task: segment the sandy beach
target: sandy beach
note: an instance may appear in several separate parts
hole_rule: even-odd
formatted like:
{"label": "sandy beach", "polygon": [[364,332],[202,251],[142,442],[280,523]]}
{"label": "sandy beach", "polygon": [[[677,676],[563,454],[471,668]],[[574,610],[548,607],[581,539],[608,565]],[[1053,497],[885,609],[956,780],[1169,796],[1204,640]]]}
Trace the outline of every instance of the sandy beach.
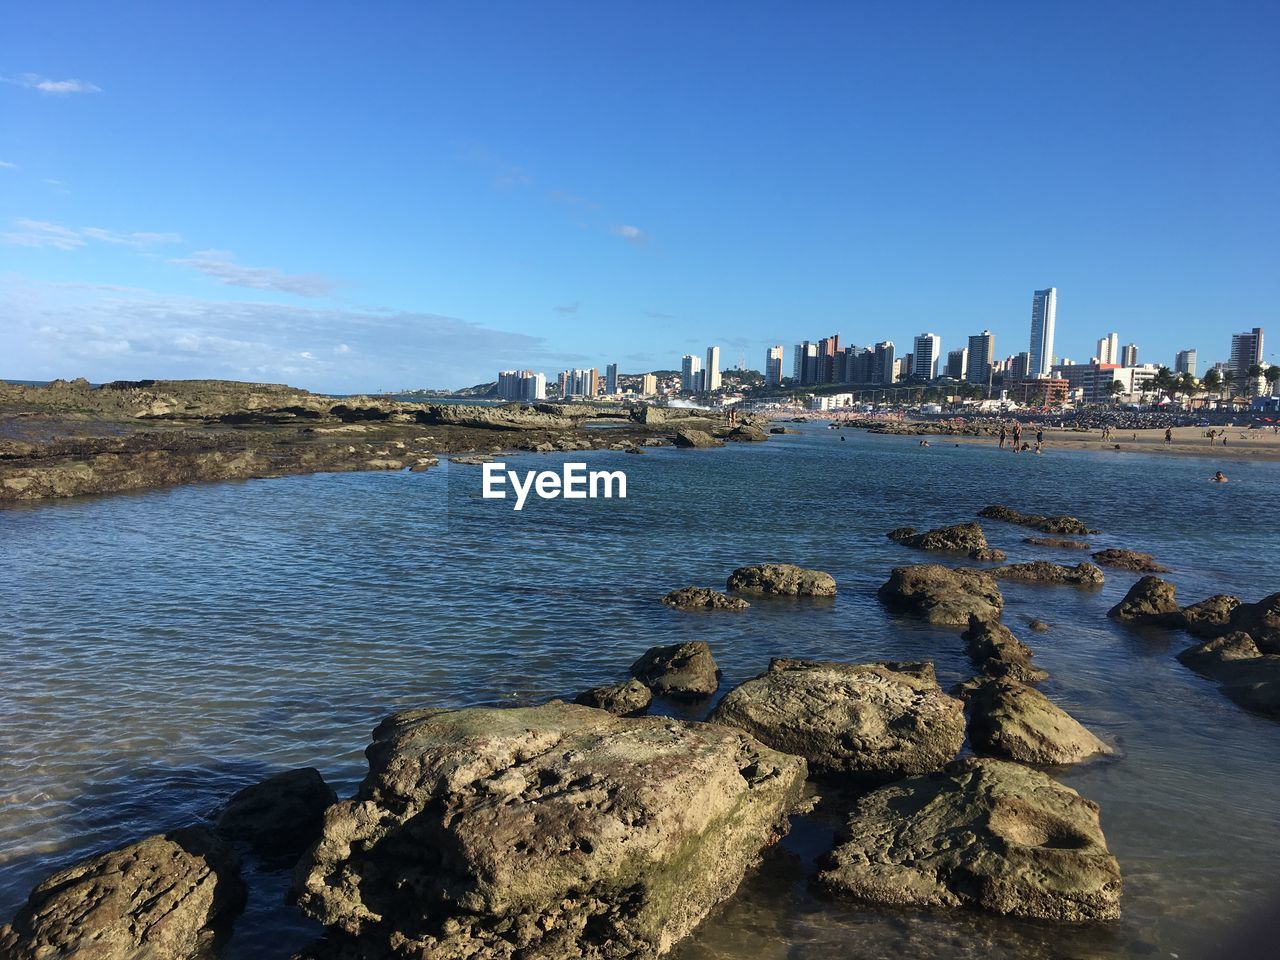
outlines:
{"label": "sandy beach", "polygon": [[[1209,428],[1195,427],[1174,427],[1172,431],[1172,440],[1166,443],[1164,429],[1130,430],[1115,431],[1109,440],[1103,442],[1100,430],[1081,431],[1050,428],[1045,429],[1045,449],[1070,449],[1102,452],[1184,456],[1195,456],[1224,461],[1253,460],[1280,460],[1280,436],[1270,430],[1227,428],[1213,428],[1220,434],[1212,442],[1204,435]],[[952,441],[998,445],[995,438],[965,436],[941,436],[934,442]],[[1024,430],[1023,439],[1034,446],[1035,430]],[[1227,443],[1222,443],[1223,430]]]}

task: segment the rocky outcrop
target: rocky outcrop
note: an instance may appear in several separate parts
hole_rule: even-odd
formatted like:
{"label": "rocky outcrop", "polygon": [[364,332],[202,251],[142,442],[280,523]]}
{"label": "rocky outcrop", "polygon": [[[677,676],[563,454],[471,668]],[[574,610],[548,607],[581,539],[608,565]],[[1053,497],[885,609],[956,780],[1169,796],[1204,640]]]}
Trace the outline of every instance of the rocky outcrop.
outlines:
{"label": "rocky outcrop", "polygon": [[761,442],[768,440],[768,434],[761,428],[751,425],[741,425],[730,430],[724,435],[724,439],[731,442]]}
{"label": "rocky outcrop", "polygon": [[1265,653],[1248,633],[1236,631],[1204,642],[1182,651],[1177,657],[1181,662],[1202,675],[1218,681],[1224,693],[1231,699],[1247,709],[1270,716],[1280,717],[1280,655]]}
{"label": "rocky outcrop", "polygon": [[1090,550],[1090,544],[1082,541],[1059,537],[1043,536],[1024,537],[1023,542],[1030,545],[1063,549],[1080,550]]}
{"label": "rocky outcrop", "polygon": [[741,684],[723,698],[709,720],[740,728],[774,749],[805,757],[812,770],[853,773],[875,778],[893,778],[941,769],[958,754],[964,739],[963,705],[940,690],[931,663],[890,663],[848,664],[801,660],[774,659],[766,672]]}
{"label": "rocky outcrop", "polygon": [[1110,548],[1092,553],[1092,558],[1100,565],[1136,572],[1151,573],[1160,573],[1169,572],[1168,568],[1158,563],[1151,554],[1126,549]]}
{"label": "rocky outcrop", "polygon": [[227,841],[246,843],[260,855],[271,858],[296,858],[320,836],[324,811],[337,800],[336,794],[315,768],[302,768],[278,774],[242,790],[232,796],[218,818],[215,829],[218,836]]}
{"label": "rocky outcrop", "polygon": [[1121,622],[1134,625],[1167,623],[1170,616],[1179,612],[1176,596],[1176,587],[1170,582],[1149,575],[1141,578],[1131,587],[1122,601],[1108,611],[1108,616]]}
{"label": "rocky outcrop", "polygon": [[737,568],[728,578],[727,587],[729,591],[763,595],[792,596],[834,596],[836,592],[836,582],[832,576],[822,571],[806,569],[792,564],[764,564]]}
{"label": "rocky outcrop", "polygon": [[576,704],[588,706],[606,711],[617,716],[634,716],[643,712],[649,705],[652,699],[652,693],[648,686],[634,678],[622,683],[595,687],[580,694],[573,700]]}
{"label": "rocky outcrop", "polygon": [[0,928],[0,955],[7,960],[50,960],[75,957],[79,960],[186,960],[205,955],[228,935],[232,922],[244,907],[245,895],[237,858],[229,848],[204,828],[189,828],[151,837],[81,862],[56,873],[37,885],[10,925]]}
{"label": "rocky outcrop", "polygon": [[971,616],[983,620],[998,620],[1003,606],[1003,597],[993,577],[985,571],[970,569],[954,569],[937,564],[920,564],[911,566],[894,568],[888,581],[879,588],[878,594],[885,603],[893,608],[931,623],[942,625],[968,625]]}
{"label": "rocky outcrop", "polygon": [[1094,756],[1111,754],[1111,749],[1066,712],[1033,687],[1007,677],[983,682],[969,697],[969,738],[975,752],[1026,763],[1059,765],[1076,763]]}
{"label": "rocky outcrop", "polygon": [[998,520],[1018,525],[1030,527],[1049,534],[1069,536],[1082,536],[1096,531],[1091,531],[1086,524],[1076,518],[1068,516],[1047,516],[1022,513],[1006,506],[992,505],[979,510],[978,517]]}
{"label": "rocky outcrop", "polygon": [[1071,566],[1037,560],[1006,565],[987,569],[987,573],[1000,580],[1049,585],[1067,585],[1085,587],[1100,587],[1105,581],[1105,576],[1100,568],[1091,563],[1084,562]]}
{"label": "rocky outcrop", "polygon": [[1047,679],[1049,673],[1031,664],[1033,653],[1029,647],[1017,639],[1009,629],[997,621],[981,619],[971,615],[962,639],[966,642],[968,654],[976,669],[986,676],[996,678],[1007,677],[1025,683],[1037,683]]}
{"label": "rocky outcrop", "polygon": [[1230,622],[1231,629],[1247,631],[1264,654],[1280,654],[1280,591],[1254,603],[1242,604],[1233,612]]}
{"label": "rocky outcrop", "polygon": [[917,907],[975,907],[996,913],[1071,922],[1107,920],[1120,916],[1121,873],[1101,831],[1097,806],[1037,770],[1006,761],[982,759],[956,762],[948,772],[910,779],[874,790],[857,801],[839,844],[825,860],[817,882],[832,893],[883,905]]}
{"label": "rocky outcrop", "polygon": [[671,441],[674,446],[680,448],[706,448],[722,446],[723,442],[705,431],[691,428],[683,428],[674,432],[671,436]]}
{"label": "rocky outcrop", "polygon": [[576,419],[517,405],[497,406],[477,406],[446,404],[434,404],[415,412],[417,422],[432,425],[448,425],[493,430],[564,430],[574,428]]}
{"label": "rocky outcrop", "polygon": [[780,435],[796,435],[800,433],[800,431],[790,428],[776,426],[769,429],[769,434]]}
{"label": "rocky outcrop", "polygon": [[690,586],[669,592],[662,599],[662,603],[670,607],[687,610],[728,610],[739,611],[749,608],[749,602],[739,597],[732,597],[713,589]]}
{"label": "rocky outcrop", "polygon": [[393,716],[380,725],[368,750],[370,770],[355,799],[329,809],[323,838],[301,863],[294,879],[300,909],[329,928],[330,939],[351,945],[350,955],[498,960],[571,957],[595,960],[654,957],[669,950],[735,889],[764,849],[787,831],[788,817],[803,805],[805,761],[771,750],[732,728],[653,717],[626,719],[581,706],[555,703],[540,707],[509,709],[421,710]]}
{"label": "rocky outcrop", "polygon": [[1239,597],[1227,595],[1215,595],[1197,603],[1186,606],[1175,612],[1169,614],[1167,620],[1168,625],[1184,629],[1196,636],[1205,637],[1217,637],[1232,630],[1231,624],[1236,611],[1243,603]]}
{"label": "rocky outcrop", "polygon": [[719,684],[719,672],[706,641],[692,641],[678,644],[652,647],[631,665],[632,676],[648,687],[654,694],[678,698],[707,696],[715,692]]}
{"label": "rocky outcrop", "polygon": [[888,534],[889,539],[915,549],[960,552],[967,554],[971,559],[998,562],[1007,558],[1004,552],[989,546],[981,527],[976,523],[962,523],[918,533],[911,527],[898,528]]}

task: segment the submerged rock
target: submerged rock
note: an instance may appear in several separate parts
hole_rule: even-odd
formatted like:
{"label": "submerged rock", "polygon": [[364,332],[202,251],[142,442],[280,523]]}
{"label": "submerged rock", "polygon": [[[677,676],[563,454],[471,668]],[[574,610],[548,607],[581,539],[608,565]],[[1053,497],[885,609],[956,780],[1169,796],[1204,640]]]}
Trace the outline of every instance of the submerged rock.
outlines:
{"label": "submerged rock", "polygon": [[931,907],[972,906],[996,913],[1073,922],[1115,919],[1120,913],[1121,878],[1118,863],[1107,848],[1096,805],[1038,771],[1009,761],[973,759],[954,763],[947,772],[910,779],[874,790],[857,801],[840,843],[824,861],[818,884],[834,893],[884,905]]}
{"label": "submerged rock", "polygon": [[1280,591],[1254,603],[1240,605],[1232,614],[1230,623],[1233,630],[1247,631],[1264,654],[1280,654]]}
{"label": "submerged rock", "polygon": [[768,440],[768,434],[762,429],[753,425],[740,425],[730,430],[724,435],[724,439],[731,442],[761,442]]}
{"label": "submerged rock", "polygon": [[1092,553],[1092,557],[1098,564],[1136,572],[1153,573],[1160,573],[1169,572],[1168,568],[1158,563],[1152,555],[1126,549],[1111,548]]}
{"label": "submerged rock", "polygon": [[1243,632],[1235,632],[1189,647],[1178,654],[1178,661],[1207,676],[1214,676],[1224,664],[1242,660],[1249,660],[1261,657],[1262,653],[1250,635]]}
{"label": "submerged rock", "polygon": [[1184,650],[1177,656],[1181,662],[1195,671],[1220,683],[1223,692],[1231,699],[1247,709],[1271,716],[1280,717],[1280,655],[1264,653],[1250,634],[1237,631],[1207,641]]}
{"label": "submerged rock", "polygon": [[1010,564],[990,569],[986,571],[997,579],[1020,582],[1053,585],[1100,586],[1105,582],[1105,576],[1102,570],[1092,563],[1084,562],[1071,566],[1039,560]]}
{"label": "submerged rock", "polygon": [[974,522],[970,522],[941,527],[917,534],[912,527],[898,528],[888,534],[889,538],[906,546],[918,549],[972,553],[979,551],[987,551],[989,546],[981,526]]}
{"label": "submerged rock", "polygon": [[1108,617],[1130,624],[1156,624],[1167,623],[1170,616],[1179,612],[1176,596],[1176,587],[1170,582],[1149,575],[1141,578],[1131,587],[1122,601],[1108,611]]}
{"label": "submerged rock", "polygon": [[687,610],[698,609],[721,609],[737,611],[749,608],[749,602],[741,598],[733,597],[709,588],[689,586],[669,592],[662,599],[662,603],[670,607]]}
{"label": "submerged rock", "polygon": [[715,438],[711,434],[701,430],[690,428],[683,428],[676,431],[671,437],[671,441],[674,446],[681,448],[705,448],[722,446],[723,442]]}
{"label": "submerged rock", "polygon": [[758,594],[796,596],[834,596],[836,592],[836,582],[832,576],[822,571],[806,569],[792,564],[764,564],[737,568],[728,578],[727,589],[731,591]]}
{"label": "submerged rock", "polygon": [[381,724],[368,751],[370,770],[356,798],[330,808],[323,838],[301,863],[294,879],[300,909],[329,928],[329,939],[351,944],[353,955],[504,960],[571,957],[593,960],[652,957],[668,951],[734,890],[765,849],[788,831],[788,817],[803,805],[805,762],[777,752],[730,728],[654,717],[625,719],[577,705],[550,704],[536,708],[421,710],[393,716]]}
{"label": "submerged rock", "polygon": [[743,729],[770,747],[804,757],[812,769],[892,778],[940,769],[958,754],[964,739],[963,705],[940,690],[931,663],[890,663],[848,664],[802,660],[774,659],[766,672],[741,684],[723,698],[709,720]]}
{"label": "submerged rock", "polygon": [[1003,598],[993,577],[987,571],[971,569],[954,569],[938,564],[920,564],[911,566],[894,568],[888,581],[879,588],[878,595],[886,604],[934,624],[947,625],[966,625],[972,615],[981,620],[997,620],[1003,607]]}
{"label": "submerged rock", "polygon": [[631,672],[635,678],[649,687],[654,694],[675,697],[701,697],[714,693],[719,684],[719,672],[706,641],[689,642],[651,648],[631,665]]}
{"label": "submerged rock", "polygon": [[981,683],[969,698],[970,719],[969,736],[975,752],[1033,764],[1072,764],[1097,755],[1110,755],[1112,750],[1082,725],[1035,688],[1006,677]]}
{"label": "submerged rock", "polygon": [[579,694],[573,701],[577,704],[604,710],[618,716],[632,716],[643,712],[649,705],[652,700],[652,691],[639,680],[634,678],[622,683],[596,687]]}
{"label": "submerged rock", "polygon": [[1239,597],[1227,595],[1216,595],[1169,614],[1167,619],[1170,626],[1180,627],[1197,636],[1206,637],[1216,637],[1230,631],[1232,619],[1242,602]]}
{"label": "submerged rock", "polygon": [[278,774],[242,790],[231,797],[218,819],[215,830],[223,840],[246,842],[259,854],[270,857],[297,857],[320,836],[325,810],[337,800],[336,794],[315,768],[303,768]]}
{"label": "submerged rock", "polygon": [[1022,539],[1024,543],[1031,545],[1064,549],[1081,550],[1089,550],[1091,545],[1086,542],[1067,538],[1047,536],[1033,536]]}
{"label": "submerged rock", "polygon": [[972,614],[962,638],[966,641],[968,655],[976,668],[989,677],[1009,677],[1025,683],[1038,683],[1050,676],[1047,672],[1034,666],[1031,661],[1033,654],[1029,647],[1017,639],[1009,629],[997,621],[980,619]]}
{"label": "submerged rock", "polygon": [[233,919],[243,910],[245,895],[236,854],[205,828],[187,828],[148,838],[86,860],[58,872],[37,885],[10,925],[0,928],[0,955],[7,960],[50,960],[75,957],[81,960],[182,960],[207,955],[229,932]]}
{"label": "submerged rock", "polygon": [[1047,516],[1031,514],[1025,514],[1003,505],[990,505],[979,511],[979,517],[999,520],[1036,529],[1049,534],[1072,536],[1082,536],[1096,531],[1091,531],[1086,524],[1076,518],[1068,516]]}

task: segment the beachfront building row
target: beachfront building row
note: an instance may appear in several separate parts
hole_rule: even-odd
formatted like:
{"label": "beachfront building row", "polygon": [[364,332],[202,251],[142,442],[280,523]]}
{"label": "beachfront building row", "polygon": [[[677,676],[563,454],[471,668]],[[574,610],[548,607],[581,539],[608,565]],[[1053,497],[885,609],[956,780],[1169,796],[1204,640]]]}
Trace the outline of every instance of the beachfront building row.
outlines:
{"label": "beachfront building row", "polygon": [[544,374],[530,370],[510,370],[498,372],[498,397],[504,400],[515,401],[538,401],[546,399],[546,378]]}

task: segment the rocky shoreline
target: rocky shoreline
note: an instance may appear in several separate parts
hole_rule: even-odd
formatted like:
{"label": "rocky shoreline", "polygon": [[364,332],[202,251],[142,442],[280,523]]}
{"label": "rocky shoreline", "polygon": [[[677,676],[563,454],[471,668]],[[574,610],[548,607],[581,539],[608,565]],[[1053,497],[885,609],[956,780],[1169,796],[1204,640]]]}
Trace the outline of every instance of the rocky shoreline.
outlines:
{"label": "rocky shoreline", "polygon": [[763,422],[744,417],[733,428],[705,411],[636,406],[606,413],[587,407],[555,404],[476,406],[403,402],[375,397],[328,397],[285,386],[218,381],[120,381],[95,387],[80,379],[35,387],[0,384],[0,503],[118,492],[198,482],[235,480],[320,472],[426,470],[437,464],[440,456],[612,449],[638,453],[646,446],[667,445],[697,447],[766,440]]}

